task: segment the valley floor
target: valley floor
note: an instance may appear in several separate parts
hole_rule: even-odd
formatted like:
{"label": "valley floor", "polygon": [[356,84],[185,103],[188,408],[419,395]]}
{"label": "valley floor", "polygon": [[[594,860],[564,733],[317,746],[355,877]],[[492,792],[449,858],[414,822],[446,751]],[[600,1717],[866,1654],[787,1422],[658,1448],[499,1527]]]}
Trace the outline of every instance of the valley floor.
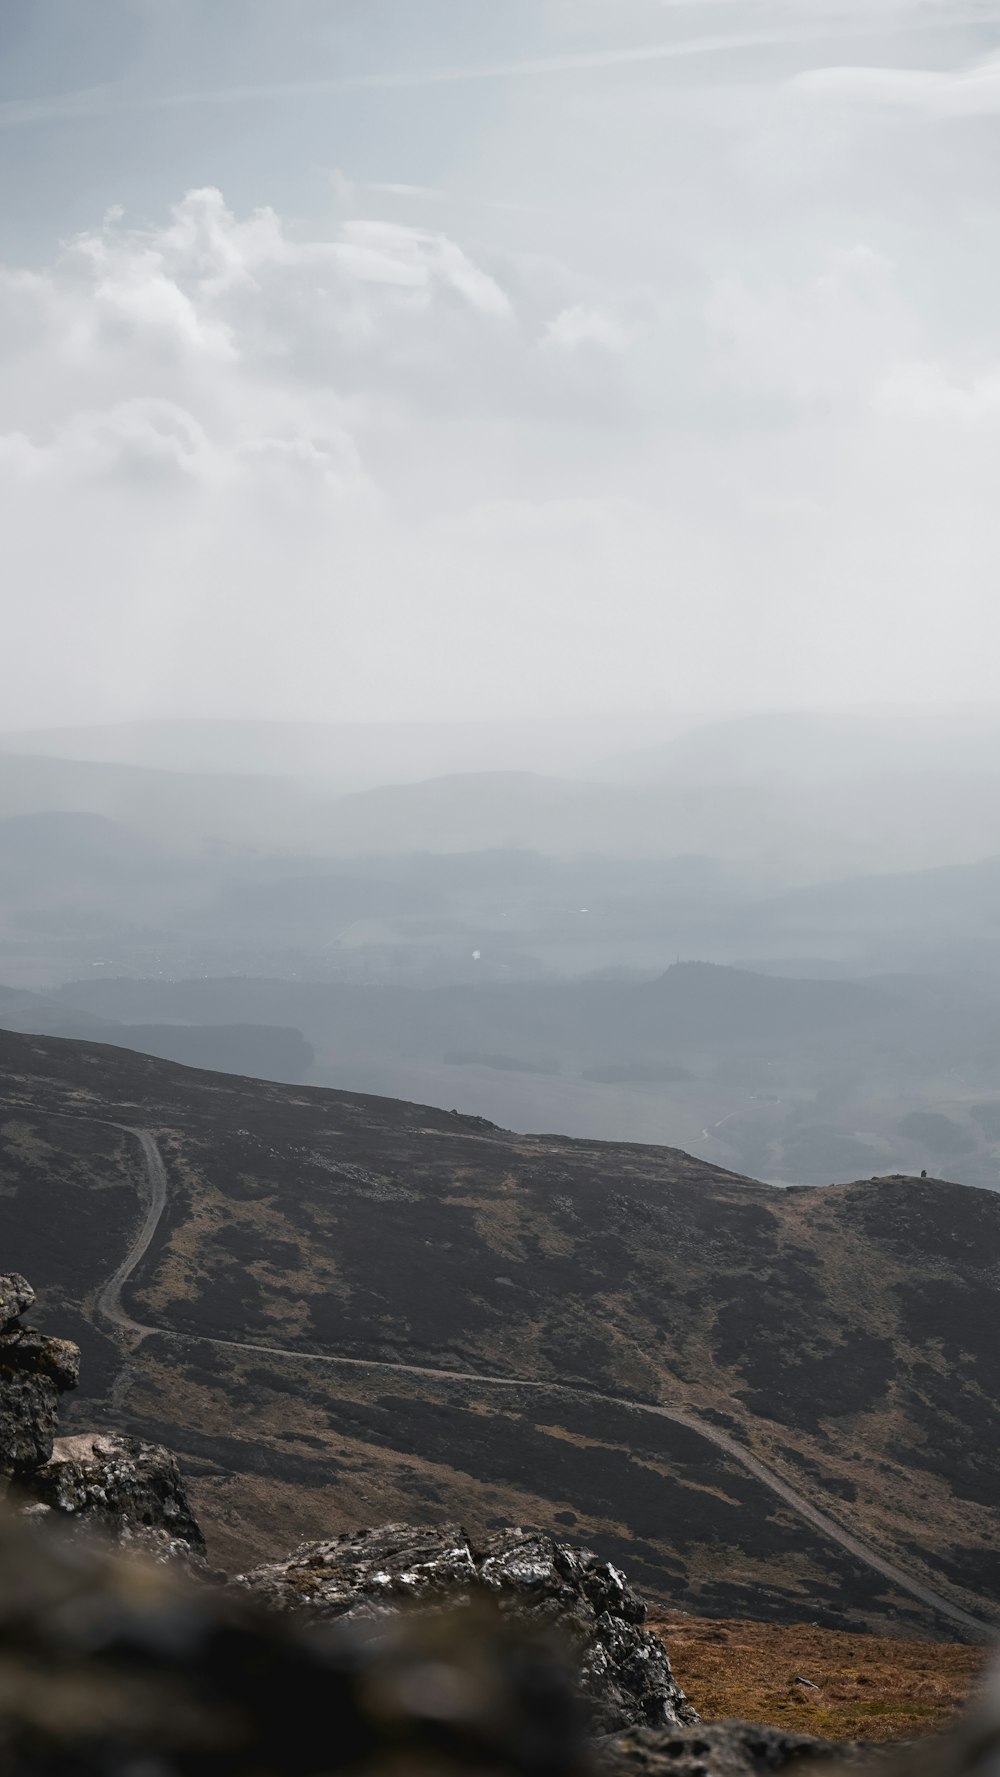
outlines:
{"label": "valley floor", "polygon": [[880,1741],[908,1740],[943,1727],[971,1694],[991,1655],[984,1648],[850,1633],[803,1624],[779,1625],[740,1620],[721,1620],[652,1611],[649,1623],[666,1643],[677,1680],[705,1720],[744,1719],[833,1739]]}

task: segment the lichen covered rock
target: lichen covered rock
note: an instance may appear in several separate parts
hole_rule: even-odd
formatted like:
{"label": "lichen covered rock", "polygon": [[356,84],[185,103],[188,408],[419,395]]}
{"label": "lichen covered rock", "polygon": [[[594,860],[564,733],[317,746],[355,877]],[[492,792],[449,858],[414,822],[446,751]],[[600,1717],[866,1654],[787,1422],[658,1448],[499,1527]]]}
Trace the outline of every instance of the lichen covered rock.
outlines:
{"label": "lichen covered rock", "polygon": [[392,1525],[300,1546],[286,1561],[266,1564],[241,1577],[238,1583],[281,1610],[307,1610],[314,1620],[365,1620],[408,1606],[439,1608],[487,1598],[530,1631],[554,1632],[570,1647],[592,1731],[607,1733],[634,1724],[666,1728],[698,1720],[675,1680],[662,1642],[643,1627],[646,1608],[615,1568],[590,1552],[562,1544],[546,1533],[511,1527],[477,1542],[455,1524],[424,1529]]}
{"label": "lichen covered rock", "polygon": [[166,1449],[114,1433],[94,1433],[58,1440],[58,1405],[60,1393],[78,1386],[81,1356],[77,1345],[21,1325],[21,1318],[35,1302],[34,1291],[23,1277],[13,1273],[0,1275],[0,1475],[6,1476],[22,1513],[38,1516],[53,1515],[104,1533],[124,1545],[139,1546],[161,1559],[203,1557],[204,1541],[188,1500],[176,1461]]}
{"label": "lichen covered rock", "polygon": [[19,1477],[45,1463],[50,1458],[58,1422],[58,1400],[61,1393],[76,1386],[79,1379],[79,1351],[75,1345],[20,1326],[20,1318],[36,1300],[31,1286],[18,1273],[0,1274],[0,1475]]}
{"label": "lichen covered rock", "polygon": [[58,1423],[58,1394],[54,1384],[47,1379],[7,1370],[0,1351],[0,1474],[21,1477],[47,1461],[51,1453]]}
{"label": "lichen covered rock", "polygon": [[21,1315],[33,1305],[35,1300],[35,1292],[24,1277],[16,1273],[0,1274],[0,1331],[17,1322]]}
{"label": "lichen covered rock", "polygon": [[30,1477],[32,1500],[80,1523],[97,1527],[123,1544],[139,1545],[164,1559],[204,1554],[204,1540],[190,1506],[175,1458],[165,1449],[119,1433],[91,1433],[56,1440],[50,1460]]}
{"label": "lichen covered rock", "polygon": [[80,1352],[78,1347],[70,1341],[46,1335],[34,1329],[13,1326],[0,1335],[0,1351],[4,1365],[11,1370],[48,1378],[60,1393],[77,1388],[80,1376]]}

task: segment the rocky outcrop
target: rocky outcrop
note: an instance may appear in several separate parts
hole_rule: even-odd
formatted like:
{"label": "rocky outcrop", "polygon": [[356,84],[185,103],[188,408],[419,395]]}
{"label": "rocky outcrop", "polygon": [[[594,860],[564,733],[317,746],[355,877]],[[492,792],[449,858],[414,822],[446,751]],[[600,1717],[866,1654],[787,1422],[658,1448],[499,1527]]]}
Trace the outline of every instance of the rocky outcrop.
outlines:
{"label": "rocky outcrop", "polygon": [[299,1614],[265,1609],[249,1592],[195,1584],[181,1570],[123,1559],[120,1553],[71,1537],[49,1517],[39,1525],[0,1513],[0,1770],[14,1777],[305,1777],[595,1777],[758,1777],[849,1765],[876,1777],[990,1777],[1000,1766],[1000,1682],[992,1685],[951,1733],[905,1748],[863,1749],[742,1723],[629,1729],[589,1745],[567,1673],[516,1615],[459,1606],[406,1612],[387,1608],[384,1586],[374,1615],[305,1624]]}
{"label": "rocky outcrop", "polygon": [[[35,1297],[23,1277],[0,1275],[0,1472],[15,1510],[0,1505],[0,1770],[15,1777],[323,1777],[507,1777],[762,1777],[771,1772],[872,1759],[872,1777],[886,1755],[743,1723],[702,1724],[674,1680],[666,1649],[645,1627],[645,1607],[616,1568],[543,1532],[510,1527],[476,1539],[452,1524],[429,1529],[392,1525],[303,1545],[286,1560],[261,1566],[226,1587],[208,1586],[201,1538],[175,1460],[167,1451],[115,1432],[56,1437],[57,1398],[80,1376],[77,1347],[22,1325]],[[889,1766],[895,1777],[980,1777],[1000,1766],[1000,1693],[989,1689],[950,1738],[925,1744]],[[118,1550],[72,1534],[76,1526],[108,1532]],[[122,1547],[157,1557],[154,1563],[123,1559]],[[197,1586],[182,1568],[193,1556],[200,1568]]]}
{"label": "rocky outcrop", "polygon": [[23,1314],[35,1303],[35,1293],[32,1287],[19,1273],[0,1274],[0,1330],[6,1330],[7,1326],[15,1325]]}
{"label": "rocky outcrop", "polygon": [[204,1554],[204,1539],[190,1506],[175,1458],[165,1449],[118,1433],[91,1433],[56,1440],[50,1461],[31,1475],[31,1490],[34,1500],[53,1511],[113,1534],[121,1544],[137,1545],[165,1558]]}
{"label": "rocky outcrop", "polygon": [[34,1292],[23,1276],[15,1273],[0,1275],[0,1475],[20,1477],[49,1461],[58,1424],[58,1401],[60,1393],[76,1386],[79,1379],[79,1351],[73,1344],[22,1328],[21,1318],[35,1302]]}
{"label": "rocky outcrop", "polygon": [[426,1529],[394,1525],[343,1535],[332,1540],[304,1544],[285,1561],[264,1565],[241,1577],[238,1583],[280,1610],[306,1610],[314,1620],[368,1621],[408,1605],[436,1609],[488,1599],[526,1632],[556,1634],[568,1646],[592,1732],[609,1733],[626,1726],[675,1727],[698,1719],[673,1677],[667,1653],[659,1639],[644,1628],[645,1607],[615,1568],[590,1552],[559,1543],[547,1533],[511,1528],[477,1541],[453,1524]]}
{"label": "rocky outcrop", "polygon": [[872,1748],[815,1739],[778,1729],[739,1722],[704,1724],[674,1733],[644,1729],[631,1729],[603,1740],[598,1750],[601,1767],[608,1777],[765,1777],[765,1773],[832,1764],[838,1767],[872,1759],[875,1769],[871,1777],[877,1777],[878,1757]]}
{"label": "rocky outcrop", "polygon": [[36,1516],[48,1514],[100,1530],[123,1544],[142,1547],[163,1559],[202,1557],[205,1544],[189,1503],[175,1459],[164,1449],[121,1434],[94,1433],[58,1439],[58,1400],[62,1392],[78,1386],[81,1354],[75,1345],[22,1325],[22,1318],[34,1304],[34,1290],[19,1274],[0,1274],[0,1475],[5,1475],[22,1510]]}

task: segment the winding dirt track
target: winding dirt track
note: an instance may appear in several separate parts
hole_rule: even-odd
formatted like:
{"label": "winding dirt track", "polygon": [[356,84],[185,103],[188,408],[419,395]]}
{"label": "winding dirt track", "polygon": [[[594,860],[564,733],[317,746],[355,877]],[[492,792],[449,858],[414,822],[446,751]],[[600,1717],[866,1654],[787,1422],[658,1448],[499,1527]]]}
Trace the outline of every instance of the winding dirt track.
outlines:
{"label": "winding dirt track", "polygon": [[154,1237],[167,1202],[167,1173],[155,1137],[151,1131],[120,1124],[111,1125],[134,1137],[141,1145],[149,1190],[147,1208],[142,1224],[120,1264],[97,1297],[97,1311],[119,1329],[130,1334],[144,1335],[150,1330],[131,1319],[122,1305],[121,1290],[145,1255]]}
{"label": "winding dirt track", "polygon": [[167,1172],[152,1130],[114,1123],[140,1143],[146,1170],[148,1197],[145,1216],[123,1260],[99,1294],[96,1306],[105,1319],[128,1337],[156,1335],[187,1343],[261,1354],[286,1360],[409,1375],[494,1389],[532,1391],[611,1406],[636,1414],[666,1419],[696,1433],[737,1462],[809,1524],[849,1554],[934,1611],[988,1642],[1000,1641],[997,1630],[928,1587],[857,1538],[812,1503],[742,1445],[710,1423],[684,1411],[560,1383],[361,1358],[301,1352],[245,1341],[180,1333],[135,1322],[123,1307],[120,1293],[151,1246],[168,1199]]}

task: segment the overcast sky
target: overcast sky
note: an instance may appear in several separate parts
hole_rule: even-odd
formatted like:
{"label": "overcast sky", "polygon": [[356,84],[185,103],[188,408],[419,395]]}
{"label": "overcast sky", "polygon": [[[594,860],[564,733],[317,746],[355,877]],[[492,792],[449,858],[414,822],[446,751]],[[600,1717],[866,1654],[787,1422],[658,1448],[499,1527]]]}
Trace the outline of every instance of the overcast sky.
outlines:
{"label": "overcast sky", "polygon": [[3,0],[0,6],[0,524],[4,585],[3,725],[189,714],[384,720],[680,707],[684,710],[995,698],[1000,647],[1000,7],[953,0],[81,0]]}

